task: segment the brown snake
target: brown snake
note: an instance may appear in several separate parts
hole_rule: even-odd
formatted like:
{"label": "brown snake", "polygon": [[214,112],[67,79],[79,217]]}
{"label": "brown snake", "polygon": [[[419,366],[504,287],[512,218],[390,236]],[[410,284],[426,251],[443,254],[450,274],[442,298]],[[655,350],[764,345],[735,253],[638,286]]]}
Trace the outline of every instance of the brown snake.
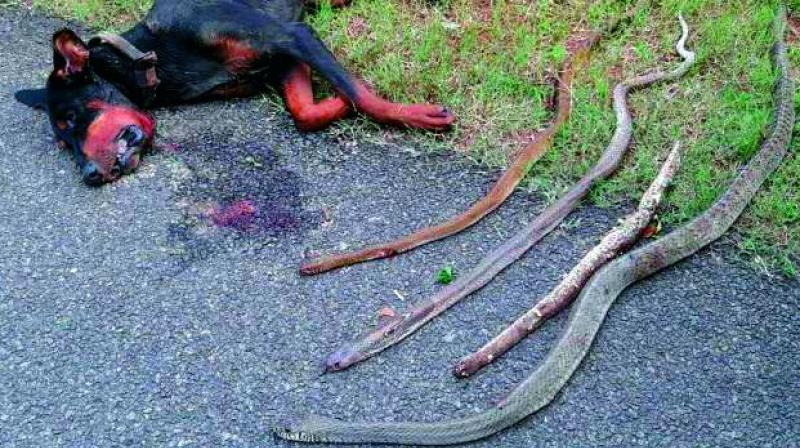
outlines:
{"label": "brown snake", "polygon": [[558,81],[556,114],[549,126],[537,134],[535,140],[524,149],[487,194],[467,210],[443,223],[430,227],[424,228],[402,238],[368,247],[352,252],[325,257],[303,264],[299,272],[304,275],[315,275],[358,263],[390,257],[458,233],[472,226],[498,208],[514,191],[534,163],[551,147],[555,136],[569,118],[572,100],[571,95],[572,85],[576,71],[585,64],[592,48],[606,35],[612,32],[622,21],[616,21],[604,31],[591,33],[582,39],[574,39],[569,46],[570,55],[565,61]]}

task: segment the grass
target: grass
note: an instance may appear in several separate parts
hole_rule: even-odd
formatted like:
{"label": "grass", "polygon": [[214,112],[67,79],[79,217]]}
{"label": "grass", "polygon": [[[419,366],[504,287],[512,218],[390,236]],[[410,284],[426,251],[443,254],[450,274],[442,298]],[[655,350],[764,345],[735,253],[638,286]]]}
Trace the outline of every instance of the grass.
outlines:
{"label": "grass", "polygon": [[22,3],[29,3],[37,8],[47,10],[61,16],[89,23],[102,28],[116,29],[123,28],[143,16],[152,4],[152,0],[27,0]]}
{"label": "grass", "polygon": [[[671,226],[684,222],[708,207],[726,187],[739,166],[755,152],[771,117],[771,89],[775,78],[770,59],[771,27],[776,0],[664,0],[647,2],[631,24],[603,42],[575,83],[573,117],[544,158],[532,168],[524,187],[554,199],[593,164],[609,140],[614,124],[609,95],[617,80],[658,67],[672,67],[676,62],[673,47],[678,34],[677,13],[682,10],[693,29],[689,47],[698,52],[698,65],[681,81],[635,93],[631,102],[636,115],[635,147],[618,174],[592,191],[591,201],[604,207],[637,198],[655,174],[675,138],[684,141],[685,161],[675,187],[666,199],[662,220]],[[352,6],[336,11],[325,5],[307,18],[342,61],[391,99],[401,101],[434,101],[447,104],[461,119],[455,131],[443,137],[412,133],[401,134],[429,146],[455,148],[484,164],[500,166],[550,118],[545,106],[553,91],[548,80],[565,56],[565,41],[574,30],[594,29],[620,13],[632,0],[355,0]],[[743,255],[763,270],[797,277],[800,264],[800,141],[795,141],[792,154],[768,182],[731,235]],[[150,4],[148,0],[32,0],[32,5],[103,27],[122,28],[143,13]],[[374,125],[363,120],[339,124],[331,132],[376,135]],[[800,50],[794,45],[789,53],[795,67],[800,67]],[[800,0],[790,0],[789,7],[800,10]]]}

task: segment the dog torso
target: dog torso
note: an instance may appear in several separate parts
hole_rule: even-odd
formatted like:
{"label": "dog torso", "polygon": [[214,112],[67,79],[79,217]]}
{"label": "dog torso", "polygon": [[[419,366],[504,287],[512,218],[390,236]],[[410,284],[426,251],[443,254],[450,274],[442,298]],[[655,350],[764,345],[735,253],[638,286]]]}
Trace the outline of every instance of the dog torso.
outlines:
{"label": "dog torso", "polygon": [[[286,31],[291,25],[300,21],[303,14],[303,1],[297,0],[157,0],[145,18],[122,36],[143,52],[154,51],[158,58],[157,73],[160,83],[148,106],[159,106],[190,102],[249,96],[264,90],[270,82],[280,78],[290,64],[282,63],[283,55],[276,55],[271,47],[282,41],[290,43],[292,37]],[[110,47],[92,47],[92,61],[100,75],[117,85],[130,98],[141,105],[145,102],[142,93],[132,80],[130,67]]]}

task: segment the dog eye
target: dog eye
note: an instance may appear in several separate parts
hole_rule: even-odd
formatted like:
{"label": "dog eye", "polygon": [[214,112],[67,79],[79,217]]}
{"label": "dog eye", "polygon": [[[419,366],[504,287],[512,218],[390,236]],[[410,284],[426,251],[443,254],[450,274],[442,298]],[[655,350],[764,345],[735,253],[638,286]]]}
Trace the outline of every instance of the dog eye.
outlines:
{"label": "dog eye", "polygon": [[66,117],[66,121],[69,128],[70,128],[74,127],[76,119],[76,112],[71,110],[67,112]]}
{"label": "dog eye", "polygon": [[58,129],[64,131],[72,129],[75,126],[76,114],[74,111],[67,111],[64,115],[62,119],[56,120],[56,125]]}

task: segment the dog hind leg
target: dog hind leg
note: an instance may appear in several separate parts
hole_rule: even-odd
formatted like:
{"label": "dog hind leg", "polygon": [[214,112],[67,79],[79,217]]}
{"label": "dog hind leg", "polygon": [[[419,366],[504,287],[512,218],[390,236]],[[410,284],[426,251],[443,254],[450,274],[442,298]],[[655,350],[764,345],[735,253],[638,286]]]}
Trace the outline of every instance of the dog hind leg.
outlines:
{"label": "dog hind leg", "polygon": [[282,83],[283,92],[287,109],[291,114],[295,121],[296,126],[303,131],[312,131],[322,129],[331,123],[348,115],[352,109],[348,101],[338,96],[325,99],[317,103],[314,102],[311,78],[311,70],[309,66],[303,63],[298,63],[287,75]]}
{"label": "dog hind leg", "polygon": [[356,109],[378,122],[423,129],[436,130],[445,130],[450,128],[456,118],[447,109],[439,105],[421,104],[407,104],[393,103],[380,97],[371,91],[365,84],[351,76],[340,64],[311,29],[304,22],[287,23],[285,31],[292,38],[278,42],[276,50],[305,62],[331,82],[337,90],[351,101]]}

